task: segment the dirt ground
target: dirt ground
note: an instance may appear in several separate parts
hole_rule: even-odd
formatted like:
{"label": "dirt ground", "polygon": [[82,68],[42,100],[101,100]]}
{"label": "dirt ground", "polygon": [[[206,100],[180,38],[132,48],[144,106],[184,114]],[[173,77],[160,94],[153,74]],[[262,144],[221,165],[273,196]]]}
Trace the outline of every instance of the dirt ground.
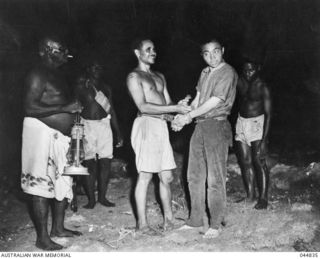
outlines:
{"label": "dirt ground", "polygon": [[[300,168],[271,161],[270,186],[270,205],[267,210],[259,211],[253,209],[253,205],[239,200],[246,195],[243,190],[240,171],[235,157],[232,153],[229,157],[227,187],[228,199],[226,223],[219,237],[211,240],[203,239],[200,233],[201,229],[189,230],[174,230],[162,233],[162,236],[152,237],[135,233],[135,219],[131,203],[132,197],[132,178],[128,177],[119,163],[113,168],[115,176],[111,179],[107,196],[112,201],[116,202],[116,208],[107,208],[97,204],[93,211],[82,208],[87,201],[85,196],[77,196],[79,208],[75,214],[69,207],[66,212],[66,226],[82,232],[83,236],[72,238],[54,238],[56,242],[65,246],[64,252],[154,251],[204,251],[245,252],[257,251],[264,252],[275,251],[279,252],[310,251],[320,251],[319,207],[320,183],[320,164],[312,163],[308,167]],[[41,252],[34,246],[36,238],[35,230],[29,216],[25,200],[20,197],[17,192],[12,191],[2,192],[2,198],[0,204],[0,251],[10,251]],[[181,182],[181,174],[183,165],[182,156],[176,153],[176,159],[178,166],[175,173],[175,180],[172,185],[173,197],[173,209],[177,228],[182,225],[188,214],[187,204]],[[156,228],[162,223],[162,215],[157,196],[156,184],[151,183],[148,192],[147,212],[150,224]]]}

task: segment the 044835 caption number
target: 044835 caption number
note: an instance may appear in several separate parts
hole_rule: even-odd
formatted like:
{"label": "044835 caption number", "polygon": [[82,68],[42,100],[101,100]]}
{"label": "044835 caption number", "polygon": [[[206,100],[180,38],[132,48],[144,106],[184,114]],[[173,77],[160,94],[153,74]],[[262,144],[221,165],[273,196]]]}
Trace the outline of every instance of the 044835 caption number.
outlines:
{"label": "044835 caption number", "polygon": [[318,252],[301,252],[300,254],[300,258],[318,258]]}

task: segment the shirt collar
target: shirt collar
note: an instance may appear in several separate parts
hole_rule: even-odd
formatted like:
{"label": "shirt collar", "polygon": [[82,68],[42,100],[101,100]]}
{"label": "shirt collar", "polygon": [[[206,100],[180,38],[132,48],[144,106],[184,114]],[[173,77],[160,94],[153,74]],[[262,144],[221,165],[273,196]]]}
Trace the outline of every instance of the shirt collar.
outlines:
{"label": "shirt collar", "polygon": [[215,71],[219,69],[226,64],[224,61],[223,62],[218,65],[218,66],[214,68],[209,66],[204,69],[204,73],[209,73],[213,71]]}

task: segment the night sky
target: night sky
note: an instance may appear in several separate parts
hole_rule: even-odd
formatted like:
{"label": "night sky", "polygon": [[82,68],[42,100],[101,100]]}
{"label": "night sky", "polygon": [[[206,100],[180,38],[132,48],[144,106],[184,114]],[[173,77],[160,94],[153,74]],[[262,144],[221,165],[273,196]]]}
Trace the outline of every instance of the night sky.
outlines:
{"label": "night sky", "polygon": [[[37,48],[39,39],[47,34],[57,34],[64,38],[75,59],[64,68],[71,82],[75,71],[91,57],[98,56],[105,67],[105,81],[113,88],[115,108],[124,132],[128,138],[136,110],[127,92],[125,82],[127,73],[136,66],[135,59],[130,50],[130,44],[135,37],[148,36],[154,41],[158,54],[154,69],[162,72],[166,77],[171,98],[176,101],[188,94],[195,95],[195,86],[201,70],[205,65],[200,55],[199,44],[210,38],[219,38],[225,45],[225,60],[240,72],[242,59],[247,56],[260,61],[263,66],[263,76],[269,85],[273,98],[273,116],[271,128],[271,144],[277,152],[283,153],[287,150],[317,149],[320,141],[320,78],[319,74],[320,48],[320,2],[315,0],[301,1],[279,0],[275,1],[249,0],[97,0],[49,0],[0,0],[0,101],[1,113],[0,136],[1,145],[0,156],[0,166],[6,166],[14,160],[19,164],[20,154],[22,112],[23,80],[28,70],[37,59]],[[180,135],[186,135],[187,130]],[[173,139],[178,138],[174,133]]]}

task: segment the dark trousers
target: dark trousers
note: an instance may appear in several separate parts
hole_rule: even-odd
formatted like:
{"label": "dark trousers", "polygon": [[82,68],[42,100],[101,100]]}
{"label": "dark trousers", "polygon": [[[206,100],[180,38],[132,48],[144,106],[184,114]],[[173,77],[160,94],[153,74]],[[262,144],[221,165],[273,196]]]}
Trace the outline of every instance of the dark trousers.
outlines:
{"label": "dark trousers", "polygon": [[226,120],[218,120],[210,119],[197,124],[193,133],[190,143],[189,159],[187,177],[191,200],[191,208],[190,217],[187,224],[195,227],[204,225],[204,219],[206,208],[206,193],[209,211],[210,227],[216,229],[218,229],[224,217],[226,208],[226,181],[228,148],[232,141],[232,135],[230,123]]}

